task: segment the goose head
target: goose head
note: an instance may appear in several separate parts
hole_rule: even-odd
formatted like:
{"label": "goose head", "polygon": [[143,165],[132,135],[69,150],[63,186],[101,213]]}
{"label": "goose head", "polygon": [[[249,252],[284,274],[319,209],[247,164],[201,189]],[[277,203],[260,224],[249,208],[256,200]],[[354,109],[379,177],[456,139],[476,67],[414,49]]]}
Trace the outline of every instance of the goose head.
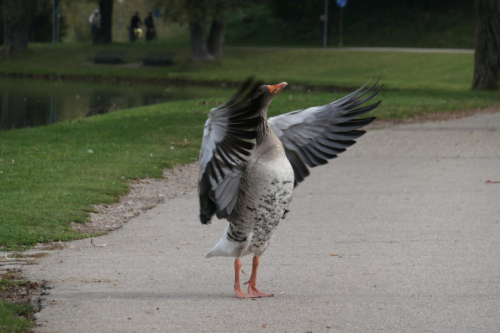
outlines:
{"label": "goose head", "polygon": [[259,88],[255,97],[256,98],[262,99],[262,108],[260,111],[260,115],[265,118],[267,118],[267,110],[269,105],[274,97],[279,93],[287,86],[287,82],[283,82],[275,85],[261,85]]}

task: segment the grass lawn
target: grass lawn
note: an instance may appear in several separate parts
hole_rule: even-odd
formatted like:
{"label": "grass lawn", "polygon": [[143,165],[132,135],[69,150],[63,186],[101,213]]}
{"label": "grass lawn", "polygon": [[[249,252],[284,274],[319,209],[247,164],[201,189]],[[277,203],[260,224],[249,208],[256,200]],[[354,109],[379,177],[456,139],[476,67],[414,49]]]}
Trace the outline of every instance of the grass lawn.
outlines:
{"label": "grass lawn", "polygon": [[[134,44],[117,43],[104,46],[81,44],[30,44],[29,51],[10,60],[0,60],[0,73],[16,73],[89,76],[98,78],[173,79],[184,79],[196,81],[227,81],[240,82],[249,76],[259,77],[270,84],[286,81],[290,84],[301,84],[323,86],[356,87],[366,82],[370,78],[382,77],[387,89],[394,90],[416,89],[421,90],[467,90],[471,87],[474,61],[473,54],[438,54],[382,52],[366,52],[308,49],[248,49],[226,48],[224,58],[218,62],[193,63],[189,61],[189,48],[173,48],[163,44]],[[84,64],[101,49],[112,49],[126,52],[126,62],[138,62],[149,52],[169,51],[176,52],[176,64],[169,67],[144,67],[134,68],[124,66],[108,65],[90,66]]]}

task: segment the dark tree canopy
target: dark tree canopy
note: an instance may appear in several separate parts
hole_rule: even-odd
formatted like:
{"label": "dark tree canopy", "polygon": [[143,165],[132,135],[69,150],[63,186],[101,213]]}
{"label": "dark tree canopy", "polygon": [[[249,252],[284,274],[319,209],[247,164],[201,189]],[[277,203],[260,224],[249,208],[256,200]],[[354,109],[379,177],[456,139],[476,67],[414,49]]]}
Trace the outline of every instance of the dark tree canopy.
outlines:
{"label": "dark tree canopy", "polygon": [[[6,47],[4,51],[8,56],[11,52],[22,51],[28,47],[28,42],[51,42],[53,38],[52,23],[53,25],[53,17],[52,0],[21,0],[17,1],[5,0],[0,2],[1,15],[0,18],[0,45],[6,40]],[[65,35],[67,29],[67,25],[63,15],[58,19],[59,29],[59,36],[61,37]],[[60,2],[60,0],[55,1],[56,7]]]}
{"label": "dark tree canopy", "polygon": [[476,90],[500,90],[500,0],[475,0],[476,23],[475,34],[475,67],[472,88]]}
{"label": "dark tree canopy", "polygon": [[[412,9],[418,8],[419,11],[426,10],[430,11],[440,9],[447,9],[451,10],[457,7],[462,7],[470,2],[470,0],[402,0],[348,0],[346,10],[354,19],[361,16],[365,17],[371,13],[385,9],[384,13],[389,16],[393,20],[406,19],[412,15]],[[274,0],[269,2],[269,6],[272,12],[273,16],[280,18],[287,22],[293,23],[299,29],[309,29],[318,27],[318,17],[324,13],[324,1],[284,0]],[[336,1],[330,0],[329,11],[329,16],[334,18],[333,14],[338,11]],[[388,18],[374,17],[376,23]]]}
{"label": "dark tree canopy", "polygon": [[[36,14],[32,19],[29,35],[29,42],[52,42],[53,38],[53,31],[52,27],[53,23],[53,15],[52,0],[37,0],[38,6],[38,10]],[[61,15],[58,19],[59,31],[59,36],[60,40],[65,36],[67,31],[68,25],[66,21],[65,16]],[[56,0],[56,7],[60,5],[61,0]]]}

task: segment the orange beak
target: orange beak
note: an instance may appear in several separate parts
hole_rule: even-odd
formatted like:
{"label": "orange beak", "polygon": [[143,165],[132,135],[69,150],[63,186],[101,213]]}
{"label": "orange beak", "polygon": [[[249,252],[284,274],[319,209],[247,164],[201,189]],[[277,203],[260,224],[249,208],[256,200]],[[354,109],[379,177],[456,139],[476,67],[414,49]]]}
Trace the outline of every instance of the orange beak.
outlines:
{"label": "orange beak", "polygon": [[287,85],[286,81],[281,83],[276,85],[268,85],[269,91],[270,89],[271,94],[276,94],[283,90]]}

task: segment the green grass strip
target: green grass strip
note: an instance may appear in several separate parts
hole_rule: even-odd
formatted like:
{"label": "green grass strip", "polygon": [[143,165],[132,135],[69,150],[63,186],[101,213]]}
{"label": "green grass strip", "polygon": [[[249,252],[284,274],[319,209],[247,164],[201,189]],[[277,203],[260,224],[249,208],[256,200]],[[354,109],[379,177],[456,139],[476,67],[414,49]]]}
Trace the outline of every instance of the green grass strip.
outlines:
{"label": "green grass strip", "polygon": [[[30,44],[30,50],[24,54],[0,62],[0,73],[11,73],[90,76],[95,78],[144,79],[162,80],[169,79],[181,79],[197,81],[229,81],[240,82],[252,75],[272,85],[286,80],[289,84],[302,84],[322,86],[356,87],[364,83],[370,78],[377,78],[381,76],[388,89],[393,90],[434,89],[462,91],[470,89],[472,81],[474,58],[473,54],[406,53],[390,52],[367,52],[336,50],[269,48],[226,48],[222,60],[215,62],[192,63],[189,48],[173,48],[163,44],[141,44],[117,43],[106,45],[70,44],[46,44]],[[90,59],[101,49],[122,51],[126,62],[140,64],[141,59],[151,52],[176,52],[176,64],[168,67],[143,67],[108,65],[92,65]]]}

